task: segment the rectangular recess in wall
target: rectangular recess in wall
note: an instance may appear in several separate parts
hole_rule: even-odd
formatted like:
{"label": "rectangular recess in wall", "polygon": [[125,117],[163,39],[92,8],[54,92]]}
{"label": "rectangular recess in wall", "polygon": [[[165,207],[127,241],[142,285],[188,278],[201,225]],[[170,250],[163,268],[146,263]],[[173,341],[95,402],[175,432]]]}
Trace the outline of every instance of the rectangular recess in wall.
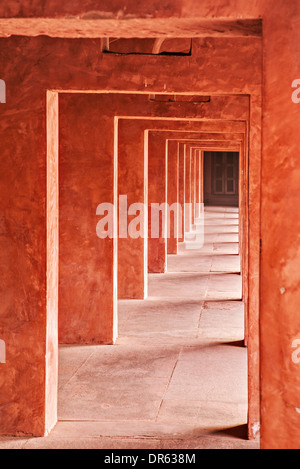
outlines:
{"label": "rectangular recess in wall", "polygon": [[191,56],[192,50],[192,38],[102,38],[102,52],[106,54],[127,55],[145,55],[168,56]]}

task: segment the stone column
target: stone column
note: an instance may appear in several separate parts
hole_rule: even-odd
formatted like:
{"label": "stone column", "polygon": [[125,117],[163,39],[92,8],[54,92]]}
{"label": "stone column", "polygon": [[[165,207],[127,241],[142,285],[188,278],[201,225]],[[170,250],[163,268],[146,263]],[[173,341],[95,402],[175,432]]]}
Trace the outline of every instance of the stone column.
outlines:
{"label": "stone column", "polygon": [[165,206],[167,199],[167,169],[166,142],[165,138],[159,134],[153,135],[149,131],[148,156],[148,218],[149,222],[148,231],[148,272],[153,273],[163,273],[166,269],[167,241],[166,243],[167,221],[167,211]]}
{"label": "stone column", "polygon": [[[178,232],[181,214],[181,207],[178,206],[179,202],[179,150],[177,140],[169,140],[167,143],[167,157],[168,159],[167,164],[168,168],[167,187],[167,201],[169,208],[173,210],[170,213],[170,217],[168,217],[167,246],[167,254],[177,254],[178,250]],[[173,209],[173,204],[175,204]]]}
{"label": "stone column", "polygon": [[191,179],[191,160],[192,162],[191,154],[191,150],[189,145],[185,145],[186,147],[185,170],[185,232],[187,233],[189,232],[191,228],[192,218],[192,202]]}
{"label": "stone column", "polygon": [[[114,121],[112,117],[100,118],[98,108],[94,104],[94,97],[90,95],[65,94],[60,97],[60,204],[60,248],[59,252],[60,266],[59,301],[59,343],[112,344],[116,337],[117,323],[116,319],[117,283],[117,266],[116,205],[115,175],[117,162],[114,153]],[[94,132],[98,127],[102,131]]]}
{"label": "stone column", "polygon": [[185,171],[186,149],[186,145],[182,143],[178,143],[179,153],[179,203],[182,209],[181,212],[182,212],[181,221],[181,237],[180,235],[178,239],[179,243],[184,241],[185,221]]}
{"label": "stone column", "polygon": [[[121,197],[127,196],[127,207],[129,211],[128,216],[122,215],[123,219],[119,227],[118,254],[118,294],[120,299],[144,299],[147,295],[147,260],[148,256],[147,231],[147,211],[148,151],[147,134],[145,131],[143,122],[138,123],[136,120],[124,120],[120,119],[118,126],[118,192]],[[140,231],[140,237],[132,237],[130,230],[130,225],[139,214],[141,219],[141,226],[137,227]],[[132,204],[142,204],[144,207],[144,213],[136,212],[137,206]],[[119,206],[120,215],[124,209],[125,202],[120,201],[123,208]]]}

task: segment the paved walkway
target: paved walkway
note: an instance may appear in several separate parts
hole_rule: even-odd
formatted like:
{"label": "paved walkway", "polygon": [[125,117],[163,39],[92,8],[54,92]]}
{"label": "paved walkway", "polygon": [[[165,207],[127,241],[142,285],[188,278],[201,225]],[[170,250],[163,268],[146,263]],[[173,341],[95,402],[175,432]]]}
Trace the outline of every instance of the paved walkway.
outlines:
{"label": "paved walkway", "polygon": [[193,240],[193,232],[186,243],[182,244],[178,256],[168,256],[168,273],[149,276],[149,299],[142,301],[119,301],[119,338],[115,346],[61,346],[60,354],[59,422],[49,437],[38,439],[0,439],[0,447],[47,448],[104,448],[108,449],[125,448],[170,449],[183,448],[258,448],[258,442],[248,442],[245,438],[247,415],[247,350],[242,346],[243,334],[243,304],[241,300],[241,281],[238,250],[238,214],[236,209],[214,207],[205,210],[204,245],[201,245],[201,220],[197,221],[197,237]]}

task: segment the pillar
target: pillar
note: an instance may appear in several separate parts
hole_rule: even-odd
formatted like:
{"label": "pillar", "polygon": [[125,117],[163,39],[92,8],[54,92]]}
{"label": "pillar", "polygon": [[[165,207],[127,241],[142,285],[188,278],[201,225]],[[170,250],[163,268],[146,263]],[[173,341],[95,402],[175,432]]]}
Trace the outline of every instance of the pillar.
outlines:
{"label": "pillar", "polygon": [[[143,124],[138,125],[135,121],[120,119],[118,122],[118,196],[127,196],[127,207],[132,206],[133,211],[135,212],[135,208],[132,204],[144,204],[144,214],[140,215],[144,221],[143,226],[140,226],[141,233],[139,237],[133,238],[126,228],[119,229],[118,252],[118,295],[119,299],[144,299],[147,295],[147,266],[148,255],[147,232],[147,202],[148,156],[147,135],[145,132]],[[128,213],[127,220],[127,226],[129,227],[137,213],[132,213]]]}
{"label": "pillar", "polygon": [[[60,246],[59,253],[60,271],[59,294],[59,343],[112,344],[116,337],[116,301],[117,243],[115,209],[116,202],[115,183],[116,160],[114,156],[114,121],[112,117],[101,118],[98,108],[94,103],[93,95],[64,94],[60,98],[60,203]],[[99,127],[102,132],[94,132]],[[108,222],[104,226],[105,218]]]}
{"label": "pillar", "polygon": [[200,204],[201,204],[200,194],[201,190],[201,150],[197,149],[196,152],[196,204],[195,217],[199,219],[201,212],[201,208]]}
{"label": "pillar", "polygon": [[185,169],[185,232],[187,233],[191,230],[192,218],[192,174],[191,170],[192,168],[192,164],[191,149],[189,145],[186,145]]}
{"label": "pillar", "polygon": [[178,239],[178,242],[183,242],[184,240],[185,224],[185,171],[186,167],[185,163],[186,157],[186,145],[182,143],[178,143],[179,161],[179,201],[180,205],[182,208],[181,218],[181,222],[182,232]]}
{"label": "pillar", "polygon": [[193,226],[195,222],[196,198],[196,167],[195,150],[192,146],[191,149],[191,197],[191,201],[192,207],[191,205],[192,213],[191,219],[191,223]]}
{"label": "pillar", "polygon": [[168,171],[167,180],[167,202],[170,209],[174,204],[178,205],[170,213],[170,217],[168,217],[167,237],[167,254],[177,254],[178,250],[178,234],[181,234],[182,229],[181,225],[181,214],[182,208],[178,206],[179,203],[179,152],[177,140],[169,140],[167,143],[167,167]]}
{"label": "pillar", "polygon": [[[148,238],[148,273],[163,273],[166,269],[167,241],[166,243],[167,223],[167,211],[165,206],[167,199],[167,166],[166,141],[164,137],[159,135],[152,135],[149,131],[148,154]],[[162,215],[164,211],[165,216]]]}

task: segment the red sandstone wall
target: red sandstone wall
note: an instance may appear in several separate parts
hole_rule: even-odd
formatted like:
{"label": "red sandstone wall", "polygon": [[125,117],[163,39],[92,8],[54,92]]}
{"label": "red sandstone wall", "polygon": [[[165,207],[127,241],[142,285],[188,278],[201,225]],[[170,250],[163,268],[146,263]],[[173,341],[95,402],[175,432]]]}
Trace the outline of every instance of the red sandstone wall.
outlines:
{"label": "red sandstone wall", "polygon": [[[44,404],[46,335],[45,330],[47,318],[46,311],[47,288],[46,276],[46,89],[78,90],[121,89],[131,91],[184,91],[188,88],[196,92],[217,94],[236,93],[250,93],[256,98],[260,91],[260,39],[244,38],[236,40],[214,39],[194,40],[193,57],[183,60],[173,57],[163,61],[161,57],[142,58],[130,57],[102,57],[99,53],[99,40],[73,41],[42,38],[13,38],[1,39],[1,76],[8,84],[6,109],[1,108],[1,140],[3,147],[1,190],[5,197],[1,202],[3,218],[3,236],[1,240],[3,290],[1,308],[1,335],[8,345],[8,361],[0,378],[3,423],[2,431],[6,433],[26,432],[39,435],[45,432]],[[255,99],[251,108],[255,122],[254,135],[259,139],[259,120],[255,120],[257,114]],[[24,380],[29,366],[31,370],[31,385]],[[172,72],[175,68],[179,73],[175,76]],[[35,390],[32,394],[32,382]],[[227,75],[224,82],[225,70]]]}

